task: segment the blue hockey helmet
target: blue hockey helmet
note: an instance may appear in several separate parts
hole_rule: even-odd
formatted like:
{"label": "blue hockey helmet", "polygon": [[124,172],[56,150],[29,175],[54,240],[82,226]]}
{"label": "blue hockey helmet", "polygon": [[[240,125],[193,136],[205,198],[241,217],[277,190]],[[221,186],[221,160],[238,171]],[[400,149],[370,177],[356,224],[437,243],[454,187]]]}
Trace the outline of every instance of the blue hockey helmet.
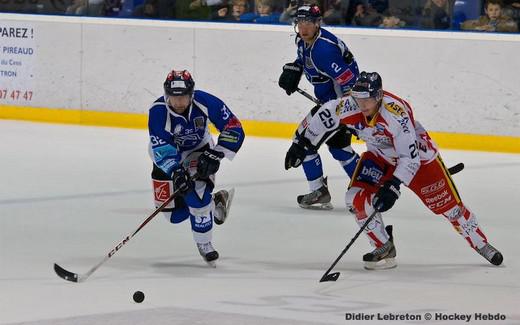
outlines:
{"label": "blue hockey helmet", "polygon": [[321,20],[321,16],[322,17],[320,8],[317,5],[313,4],[305,4],[297,8],[297,10],[295,16],[295,23],[302,22],[306,21],[315,23]]}
{"label": "blue hockey helmet", "polygon": [[173,69],[168,75],[164,83],[164,91],[167,96],[175,96],[192,95],[194,90],[195,83],[190,73],[186,70],[181,70],[177,71]]}
{"label": "blue hockey helmet", "polygon": [[360,74],[353,87],[352,88],[351,95],[356,98],[370,98],[370,97],[378,99],[382,96],[382,79],[380,75],[376,72],[367,72],[363,71]]}

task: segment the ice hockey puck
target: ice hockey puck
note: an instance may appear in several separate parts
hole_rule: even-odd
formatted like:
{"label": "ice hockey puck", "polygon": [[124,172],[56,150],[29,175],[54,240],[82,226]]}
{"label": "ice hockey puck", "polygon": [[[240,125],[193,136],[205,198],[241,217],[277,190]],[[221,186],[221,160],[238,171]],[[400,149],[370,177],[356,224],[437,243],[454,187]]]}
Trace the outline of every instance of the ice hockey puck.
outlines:
{"label": "ice hockey puck", "polygon": [[136,293],[135,291],[133,295],[133,299],[136,303],[140,303],[143,302],[145,297],[144,293],[140,291],[136,291]]}

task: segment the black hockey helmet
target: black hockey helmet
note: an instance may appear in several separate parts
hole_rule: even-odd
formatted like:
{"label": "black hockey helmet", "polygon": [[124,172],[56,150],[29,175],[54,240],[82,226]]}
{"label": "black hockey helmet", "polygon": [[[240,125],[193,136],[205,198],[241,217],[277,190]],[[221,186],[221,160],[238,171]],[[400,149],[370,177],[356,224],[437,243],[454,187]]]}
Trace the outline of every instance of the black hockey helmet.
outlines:
{"label": "black hockey helmet", "polygon": [[305,4],[297,8],[297,10],[295,16],[295,23],[306,21],[312,22],[315,23],[321,20],[321,16],[322,17],[320,8],[317,5],[313,4]]}
{"label": "black hockey helmet", "polygon": [[376,72],[366,72],[361,72],[352,89],[351,95],[356,98],[371,98],[369,97],[377,98],[382,96],[382,79],[380,75]]}
{"label": "black hockey helmet", "polygon": [[190,73],[186,70],[181,70],[177,71],[173,69],[168,75],[164,83],[164,91],[167,96],[178,96],[189,95],[193,94],[195,83]]}

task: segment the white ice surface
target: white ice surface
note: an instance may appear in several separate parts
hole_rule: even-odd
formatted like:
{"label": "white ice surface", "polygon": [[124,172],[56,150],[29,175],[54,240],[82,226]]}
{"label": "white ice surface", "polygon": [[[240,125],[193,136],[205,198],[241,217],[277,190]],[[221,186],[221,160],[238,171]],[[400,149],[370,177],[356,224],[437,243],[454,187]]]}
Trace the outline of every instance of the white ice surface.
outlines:
{"label": "white ice surface", "polygon": [[[394,208],[385,215],[385,223],[394,225],[399,266],[392,270],[370,272],[363,269],[360,256],[370,249],[367,239],[361,236],[334,269],[342,273],[337,282],[318,283],[319,279],[359,228],[346,211],[343,200],[347,178],[325,149],[321,151],[335,206],[333,211],[308,211],[297,207],[295,197],[308,191],[301,169],[284,171],[283,160],[290,141],[249,137],[232,163],[224,162],[218,175],[218,188],[235,186],[236,193],[231,214],[225,225],[214,227],[214,244],[222,256],[216,269],[208,268],[200,257],[193,242],[189,224],[171,225],[160,214],[83,284],[70,283],[58,278],[52,268],[54,261],[74,272],[83,273],[99,262],[110,249],[138,226],[153,210],[146,131],[0,121],[0,323],[83,324],[353,324],[358,322],[345,321],[345,313],[356,312],[373,313],[505,313],[507,320],[499,324],[520,324],[520,286],[519,229],[520,155],[453,151],[444,151],[443,157],[447,165],[464,162],[467,169],[454,177],[463,199],[476,214],[488,239],[505,254],[505,266],[495,268],[474,252],[443,218],[431,213],[406,189]],[[133,303],[131,296],[135,290],[142,290],[147,297],[142,304]]]}

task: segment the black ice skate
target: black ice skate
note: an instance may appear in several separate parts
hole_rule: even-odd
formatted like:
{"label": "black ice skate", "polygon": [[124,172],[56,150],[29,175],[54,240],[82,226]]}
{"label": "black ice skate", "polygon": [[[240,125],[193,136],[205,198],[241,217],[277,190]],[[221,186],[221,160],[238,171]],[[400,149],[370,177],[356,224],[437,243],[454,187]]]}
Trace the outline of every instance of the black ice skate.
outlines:
{"label": "black ice skate", "polygon": [[300,207],[307,209],[324,210],[329,210],[333,209],[331,202],[331,197],[329,191],[328,192],[327,178],[324,178],[323,182],[323,186],[316,190],[308,194],[298,196],[297,201]]}
{"label": "black ice skate", "polygon": [[363,256],[363,260],[365,263],[365,269],[370,270],[375,270],[395,268],[397,265],[395,261],[396,254],[396,250],[393,242],[392,225],[388,225],[385,229],[390,237],[388,241],[382,246],[373,250],[372,252],[368,253]]}
{"label": "black ice skate", "polygon": [[216,267],[216,261],[219,257],[219,256],[218,252],[214,249],[210,241],[207,243],[202,243],[204,244],[197,243],[197,247],[199,251],[200,254],[204,260],[209,265],[213,267]]}
{"label": "black ice skate", "polygon": [[213,198],[215,206],[216,213],[214,218],[214,222],[219,225],[223,224],[228,216],[233,198],[235,190],[233,188],[228,191],[226,190],[221,190],[213,194]]}
{"label": "black ice skate", "polygon": [[489,243],[488,243],[480,249],[476,249],[477,252],[492,264],[497,266],[502,264],[503,260],[503,257],[501,253]]}

